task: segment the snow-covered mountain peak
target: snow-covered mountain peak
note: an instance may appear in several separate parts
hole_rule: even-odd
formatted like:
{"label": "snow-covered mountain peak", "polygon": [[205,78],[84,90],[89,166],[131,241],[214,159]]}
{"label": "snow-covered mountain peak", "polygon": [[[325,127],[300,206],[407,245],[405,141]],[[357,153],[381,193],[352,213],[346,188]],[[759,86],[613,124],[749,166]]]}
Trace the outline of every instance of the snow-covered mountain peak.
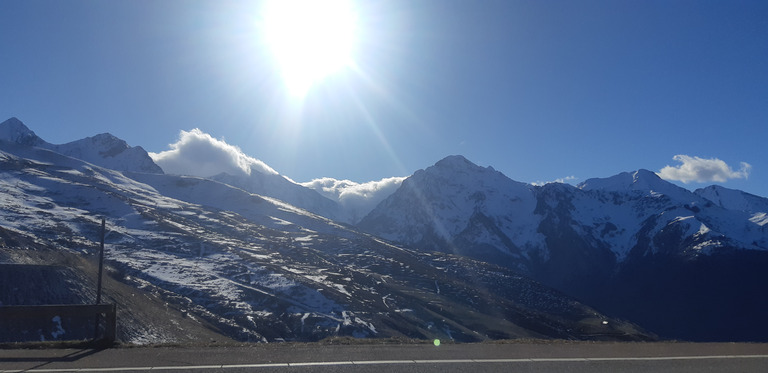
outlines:
{"label": "snow-covered mountain peak", "polygon": [[452,155],[444,158],[425,170],[430,173],[448,175],[453,178],[459,175],[464,175],[476,177],[483,174],[497,174],[497,177],[507,178],[492,167],[482,167],[470,161],[461,155]]}
{"label": "snow-covered mountain peak", "polygon": [[632,191],[651,196],[665,195],[671,198],[680,198],[689,199],[691,194],[688,190],[684,189],[662,179],[654,172],[645,169],[641,169],[633,172],[625,172],[606,178],[593,178],[579,184],[578,188],[586,191],[595,190],[600,190],[610,192],[625,192]]}
{"label": "snow-covered mountain peak", "polygon": [[161,168],[155,164],[144,149],[140,147],[131,147],[123,140],[108,133],[104,133],[87,138],[60,145],[52,145],[47,148],[71,157],[80,159],[105,167],[121,171],[126,171],[156,173],[162,174],[163,172]]}
{"label": "snow-covered mountain peak", "polygon": [[639,169],[633,173],[633,177],[636,182],[643,180],[647,181],[650,180],[661,180],[661,178],[655,172],[647,170],[648,169]]}
{"label": "snow-covered mountain peak", "polygon": [[516,241],[527,247],[536,248],[541,246],[542,237],[536,232],[537,218],[529,219],[536,207],[535,187],[509,179],[499,171],[478,166],[461,156],[450,156],[423,170],[418,171],[404,181],[399,189],[380,204],[357,225],[363,229],[374,232],[386,238],[437,250],[447,250],[446,242],[461,240],[471,241],[482,250],[490,249],[488,256],[505,255],[520,255],[519,248],[510,242]]}
{"label": "snow-covered mountain peak", "polygon": [[26,146],[33,146],[53,151],[57,153],[82,160],[99,166],[121,171],[126,171],[156,173],[163,173],[162,169],[156,165],[143,148],[129,146],[125,141],[110,134],[105,133],[60,145],[51,144],[38,137],[35,133],[24,125],[21,121],[14,117],[0,124],[0,140],[3,140]]}
{"label": "snow-covered mountain peak", "polygon": [[116,137],[109,133],[103,133],[63,145],[61,147],[73,148],[78,147],[82,148],[85,147],[96,150],[101,155],[105,157],[113,157],[130,148],[130,146],[123,140]]}
{"label": "snow-covered mountain peak", "polygon": [[636,189],[641,184],[647,185],[652,176],[650,171],[642,169],[641,170],[630,172],[623,172],[616,175],[605,178],[592,178],[580,183],[577,187],[583,190],[623,191],[629,189]]}
{"label": "snow-covered mountain peak", "polygon": [[23,145],[37,146],[45,142],[38,137],[38,136],[18,119],[15,117],[11,117],[0,124],[0,140],[3,140]]}
{"label": "snow-covered mountain peak", "polygon": [[768,213],[768,198],[761,197],[738,190],[731,189],[716,185],[712,185],[704,188],[697,189],[694,193],[712,202],[721,207],[731,210],[735,210],[750,213]]}
{"label": "snow-covered mountain peak", "polygon": [[115,136],[110,133],[103,133],[90,137],[86,138],[96,143],[112,146],[122,146],[128,148],[128,144],[123,140]]}
{"label": "snow-covered mountain peak", "polygon": [[461,155],[451,155],[446,157],[435,163],[435,167],[439,168],[454,169],[460,169],[468,167],[471,168],[475,168],[479,167]]}
{"label": "snow-covered mountain peak", "polygon": [[419,181],[421,183],[442,183],[446,186],[456,186],[467,189],[492,189],[498,187],[504,188],[513,185],[522,190],[528,190],[531,186],[527,184],[514,181],[510,179],[503,174],[490,167],[482,167],[477,165],[460,155],[453,155],[444,158],[426,169],[417,171],[407,182]]}

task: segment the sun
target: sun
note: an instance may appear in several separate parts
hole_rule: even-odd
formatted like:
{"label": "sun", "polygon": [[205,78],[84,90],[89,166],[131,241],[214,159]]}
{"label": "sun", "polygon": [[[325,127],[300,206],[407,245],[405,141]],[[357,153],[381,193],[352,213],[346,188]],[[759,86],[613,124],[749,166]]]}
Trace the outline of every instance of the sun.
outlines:
{"label": "sun", "polygon": [[287,88],[294,95],[303,96],[313,85],[334,72],[351,65],[356,31],[356,16],[353,5],[347,0],[273,0],[266,3],[263,18],[263,33],[269,48],[279,64]]}

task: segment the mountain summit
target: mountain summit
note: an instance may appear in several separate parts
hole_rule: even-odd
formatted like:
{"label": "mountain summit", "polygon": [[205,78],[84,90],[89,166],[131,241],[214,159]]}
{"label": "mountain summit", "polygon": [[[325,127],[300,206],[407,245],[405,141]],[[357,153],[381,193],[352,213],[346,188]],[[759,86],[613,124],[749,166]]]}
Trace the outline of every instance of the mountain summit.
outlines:
{"label": "mountain summit", "polygon": [[654,172],[643,169],[632,172],[623,172],[617,175],[606,178],[593,178],[579,184],[577,187],[583,190],[599,190],[609,192],[628,192],[641,193],[647,195],[660,194],[675,198],[681,198],[685,199],[690,197],[690,191],[675,185],[662,179]]}
{"label": "mountain summit", "polygon": [[697,189],[694,193],[708,200],[725,209],[741,211],[758,214],[763,213],[768,213],[768,198],[758,196],[738,190],[731,189],[716,185],[712,185],[705,188]]}
{"label": "mountain summit", "polygon": [[83,160],[96,165],[114,170],[153,173],[163,173],[162,169],[154,163],[145,150],[141,146],[133,147],[129,146],[126,142],[110,134],[106,133],[60,145],[50,144],[39,137],[19,120],[14,117],[0,123],[0,140],[6,141],[20,145],[33,146],[50,150],[71,157]]}
{"label": "mountain summit", "polygon": [[0,140],[3,140],[22,145],[37,146],[47,144],[19,120],[15,117],[12,117],[1,123],[0,124]]}
{"label": "mountain summit", "polygon": [[534,186],[511,180],[491,167],[485,168],[478,166],[461,156],[450,156],[423,170],[416,171],[412,176],[406,179],[397,191],[382,202],[357,225],[363,229],[396,241],[410,244],[426,250],[442,251],[492,261],[510,262],[511,258],[518,258],[527,255],[521,248],[536,249],[544,246],[543,237],[536,232],[537,220],[526,218],[532,216],[536,207]]}

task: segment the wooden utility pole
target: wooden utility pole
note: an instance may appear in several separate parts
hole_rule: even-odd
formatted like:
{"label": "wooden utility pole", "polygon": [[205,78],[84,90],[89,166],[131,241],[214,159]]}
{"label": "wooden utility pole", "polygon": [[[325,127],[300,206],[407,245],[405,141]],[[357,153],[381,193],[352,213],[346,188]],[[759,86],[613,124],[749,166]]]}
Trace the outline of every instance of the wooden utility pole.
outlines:
{"label": "wooden utility pole", "polygon": [[101,229],[100,251],[99,258],[98,276],[97,283],[97,289],[96,304],[100,304],[101,302],[102,283],[103,267],[104,256],[105,228],[105,218],[102,218]]}
{"label": "wooden utility pole", "polygon": [[[105,218],[102,218],[101,227],[101,236],[100,245],[99,262],[97,283],[96,304],[97,305],[101,304],[102,283],[103,269],[104,253],[105,231]],[[94,339],[98,339],[99,325],[100,319],[99,314],[96,314],[95,329]]]}

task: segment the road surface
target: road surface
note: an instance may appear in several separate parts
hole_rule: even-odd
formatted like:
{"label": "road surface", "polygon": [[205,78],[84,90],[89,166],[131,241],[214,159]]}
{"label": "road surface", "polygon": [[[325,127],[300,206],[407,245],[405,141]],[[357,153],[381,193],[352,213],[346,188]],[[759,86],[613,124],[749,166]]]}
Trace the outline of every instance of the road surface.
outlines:
{"label": "road surface", "polygon": [[607,372],[768,372],[768,344],[730,343],[705,344],[685,343],[553,343],[474,344],[410,345],[373,344],[355,345],[283,344],[209,347],[140,347],[99,350],[83,349],[19,350],[0,350],[0,372],[64,373],[69,372],[137,372],[146,371],[169,372],[265,372],[396,372]]}

